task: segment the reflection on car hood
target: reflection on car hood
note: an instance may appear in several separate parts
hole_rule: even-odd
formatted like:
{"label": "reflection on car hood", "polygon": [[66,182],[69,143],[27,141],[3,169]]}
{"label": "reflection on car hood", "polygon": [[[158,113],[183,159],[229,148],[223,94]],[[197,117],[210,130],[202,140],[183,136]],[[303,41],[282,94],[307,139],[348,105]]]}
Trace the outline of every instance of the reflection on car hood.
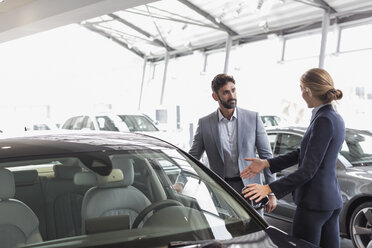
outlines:
{"label": "reflection on car hood", "polygon": [[372,181],[372,166],[361,166],[363,167],[358,167],[348,168],[345,173],[350,176],[371,181]]}
{"label": "reflection on car hood", "polygon": [[265,231],[261,231],[237,237],[231,239],[218,241],[219,240],[211,240],[183,242],[171,242],[169,247],[189,247],[187,248],[206,247],[220,248],[231,247],[237,248],[250,247],[262,247],[269,248],[273,247],[286,248],[298,247],[305,248],[315,248],[317,247],[305,241],[294,238],[289,236],[283,232],[275,228],[270,226]]}

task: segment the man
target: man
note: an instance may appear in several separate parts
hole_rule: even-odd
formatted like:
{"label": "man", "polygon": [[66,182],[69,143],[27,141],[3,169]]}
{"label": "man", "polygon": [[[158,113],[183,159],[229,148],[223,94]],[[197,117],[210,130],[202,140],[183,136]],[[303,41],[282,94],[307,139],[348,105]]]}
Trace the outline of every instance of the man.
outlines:
{"label": "man", "polygon": [[[212,81],[211,87],[213,92],[212,95],[213,99],[218,102],[219,106],[218,110],[198,120],[198,127],[195,134],[192,146],[189,153],[199,160],[206,150],[209,163],[209,167],[239,193],[241,193],[244,186],[249,184],[256,183],[262,184],[261,174],[251,179],[242,179],[239,173],[249,165],[243,159],[250,156],[256,157],[256,149],[260,158],[271,158],[272,154],[267,135],[258,113],[236,107],[237,103],[235,81],[233,77],[225,74],[218,74]],[[266,212],[270,212],[274,210],[276,206],[276,199],[274,195],[270,195],[268,204],[264,207]],[[263,172],[266,184],[275,181],[275,175],[271,174],[270,169],[265,169]]]}

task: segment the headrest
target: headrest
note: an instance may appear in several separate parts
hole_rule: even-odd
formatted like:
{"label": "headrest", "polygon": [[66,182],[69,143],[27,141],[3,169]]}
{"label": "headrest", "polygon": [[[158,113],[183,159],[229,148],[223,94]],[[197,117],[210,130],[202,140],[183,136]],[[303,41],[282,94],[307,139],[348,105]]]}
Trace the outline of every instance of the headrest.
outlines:
{"label": "headrest", "polygon": [[75,174],[82,171],[82,168],[78,166],[68,166],[60,164],[57,164],[53,166],[53,168],[55,175],[56,178],[64,179],[69,180],[73,180]]}
{"label": "headrest", "polygon": [[33,185],[37,183],[38,183],[38,174],[37,170],[27,170],[23,171],[16,171],[12,172],[14,177],[15,185],[18,186],[26,186]]}
{"label": "headrest", "polygon": [[122,155],[115,155],[111,157],[111,160],[113,168],[121,169],[124,175],[124,186],[128,186],[133,184],[134,178],[134,170],[132,160],[127,158]]}
{"label": "headrest", "polygon": [[0,198],[1,200],[5,200],[11,198],[13,198],[15,194],[15,186],[13,174],[8,170],[3,168],[0,168]]}
{"label": "headrest", "polygon": [[124,176],[121,170],[119,169],[112,169],[111,173],[107,176],[101,176],[93,172],[79,172],[74,175],[74,183],[77,185],[86,185],[102,187],[116,187],[116,185],[121,186],[122,186],[123,182]]}

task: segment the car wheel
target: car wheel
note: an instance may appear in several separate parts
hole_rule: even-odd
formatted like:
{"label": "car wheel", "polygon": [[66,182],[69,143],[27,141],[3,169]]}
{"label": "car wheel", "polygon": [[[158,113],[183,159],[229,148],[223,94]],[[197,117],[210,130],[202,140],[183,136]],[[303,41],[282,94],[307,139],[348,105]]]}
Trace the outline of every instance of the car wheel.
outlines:
{"label": "car wheel", "polygon": [[353,243],[355,247],[360,248],[372,248],[372,202],[365,202],[355,209],[352,215],[350,223],[350,235]]}

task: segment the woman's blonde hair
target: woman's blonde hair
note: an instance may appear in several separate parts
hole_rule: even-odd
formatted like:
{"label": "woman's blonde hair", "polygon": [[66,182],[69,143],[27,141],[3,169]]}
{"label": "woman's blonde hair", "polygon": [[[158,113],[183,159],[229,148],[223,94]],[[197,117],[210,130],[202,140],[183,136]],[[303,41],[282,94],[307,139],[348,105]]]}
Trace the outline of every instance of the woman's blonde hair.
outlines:
{"label": "woman's blonde hair", "polygon": [[334,100],[338,100],[342,98],[343,94],[341,90],[334,88],[334,84],[333,80],[327,71],[323,69],[319,68],[313,68],[304,73],[301,77],[301,82],[304,87],[310,89],[312,96],[316,97],[325,103],[329,103]]}

